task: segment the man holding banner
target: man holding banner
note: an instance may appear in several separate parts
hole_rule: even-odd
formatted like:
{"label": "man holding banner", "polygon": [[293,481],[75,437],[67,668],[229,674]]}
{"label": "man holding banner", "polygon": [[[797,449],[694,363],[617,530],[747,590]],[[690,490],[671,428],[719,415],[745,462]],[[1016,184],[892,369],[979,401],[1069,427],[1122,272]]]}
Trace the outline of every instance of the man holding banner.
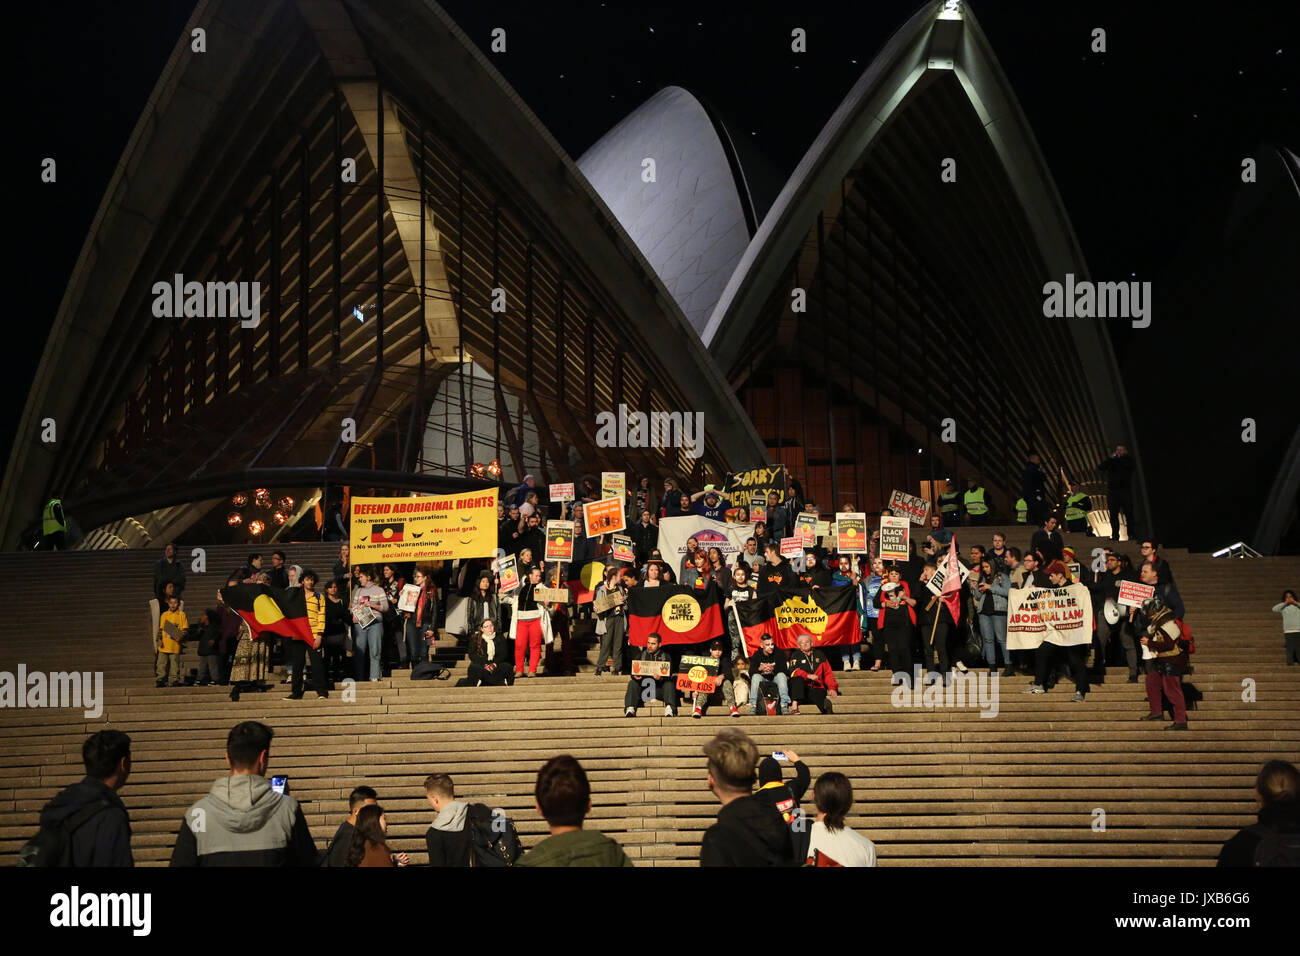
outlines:
{"label": "man holding banner", "polygon": [[1023,693],[1041,694],[1046,692],[1048,679],[1053,665],[1064,653],[1076,687],[1072,701],[1083,702],[1089,689],[1086,665],[1094,625],[1090,594],[1084,585],[1069,582],[1069,571],[1061,561],[1052,561],[1047,570],[1050,588],[1031,587],[1010,591],[1008,611],[1008,649],[1038,649],[1035,659],[1035,682],[1027,687]]}

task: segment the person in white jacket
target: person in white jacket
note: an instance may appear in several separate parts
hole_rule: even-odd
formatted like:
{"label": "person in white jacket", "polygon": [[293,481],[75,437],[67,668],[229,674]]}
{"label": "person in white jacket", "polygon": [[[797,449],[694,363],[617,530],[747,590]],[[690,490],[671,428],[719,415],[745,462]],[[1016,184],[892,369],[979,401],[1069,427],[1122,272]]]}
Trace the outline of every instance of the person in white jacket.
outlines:
{"label": "person in white jacket", "polygon": [[872,842],[844,824],[845,818],[853,802],[852,784],[843,773],[827,772],[820,776],[814,786],[814,799],[818,815],[811,829],[806,865],[824,867],[873,867],[877,865],[876,851]]}
{"label": "person in white jacket", "polygon": [[1294,666],[1300,663],[1300,602],[1295,591],[1288,589],[1283,593],[1283,601],[1273,606],[1272,612],[1282,614],[1287,666]]}

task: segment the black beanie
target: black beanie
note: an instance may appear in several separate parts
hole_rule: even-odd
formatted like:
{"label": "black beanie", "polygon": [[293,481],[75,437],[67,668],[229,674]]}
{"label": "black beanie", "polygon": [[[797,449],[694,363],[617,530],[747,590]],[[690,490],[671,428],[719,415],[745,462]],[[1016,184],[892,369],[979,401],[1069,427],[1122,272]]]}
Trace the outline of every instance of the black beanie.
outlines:
{"label": "black beanie", "polygon": [[762,785],[769,783],[782,781],[783,777],[779,762],[771,756],[766,756],[760,762],[758,770],[758,776],[759,784]]}

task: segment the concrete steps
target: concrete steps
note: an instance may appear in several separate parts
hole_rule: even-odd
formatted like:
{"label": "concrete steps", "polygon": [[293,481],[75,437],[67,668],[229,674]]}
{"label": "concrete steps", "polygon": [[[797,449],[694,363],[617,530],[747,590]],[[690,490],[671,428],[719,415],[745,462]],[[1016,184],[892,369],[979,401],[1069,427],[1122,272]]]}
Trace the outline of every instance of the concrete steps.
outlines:
{"label": "concrete steps", "polygon": [[[894,708],[886,673],[844,672],[835,714],[762,719],[711,714],[698,721],[643,708],[634,720],[620,716],[625,677],[593,677],[584,655],[591,639],[587,625],[576,628],[578,677],[542,677],[505,688],[455,688],[452,681],[411,682],[404,671],[323,700],[284,701],[280,685],[233,703],[222,688],[154,688],[146,606],[155,551],[0,554],[0,595],[14,611],[0,635],[0,670],[77,670],[103,673],[102,716],[88,720],[80,709],[0,710],[0,860],[7,860],[34,833],[40,808],[56,790],[81,777],[80,748],[86,734],[113,725],[134,737],[134,773],[122,795],[132,814],[136,861],[165,865],[182,812],[224,772],[224,736],[239,719],[261,719],[276,728],[271,770],[288,774],[319,845],[326,844],[346,810],[346,794],[359,782],[377,787],[388,814],[393,845],[423,862],[423,835],[431,817],[421,782],[433,770],[453,773],[461,796],[506,809],[529,847],[546,832],[531,803],[536,768],[554,753],[570,752],[584,762],[594,789],[591,823],[614,837],[642,865],[695,865],[701,835],[718,808],[705,786],[701,747],[721,726],[741,726],[764,752],[793,746],[817,774],[834,768],[850,776],[858,799],[848,821],[875,841],[883,865],[1211,866],[1225,837],[1254,819],[1250,787],[1261,763],[1275,757],[1300,761],[1300,668],[1283,668],[1280,618],[1268,611],[1284,589],[1300,583],[1300,559],[1225,561],[1166,549],[1198,643],[1193,679],[1205,696],[1186,734],[1136,721],[1146,711],[1144,686],[1127,684],[1119,667],[1079,705],[1063,683],[1047,695],[1022,695],[1027,677],[999,680],[998,716],[981,720],[978,709]],[[186,610],[206,608],[247,548],[207,548],[208,574],[189,574]],[[286,545],[291,562],[329,572],[337,545]],[[458,639],[443,633],[437,651],[459,677],[465,665]],[[959,531],[959,543],[986,542],[994,528]],[[1085,561],[1102,540],[1068,541]],[[1024,546],[1030,531],[1008,528],[1009,544]],[[1106,812],[1106,830],[1091,829],[1097,808]],[[1245,680],[1253,681],[1254,703],[1242,700]]]}

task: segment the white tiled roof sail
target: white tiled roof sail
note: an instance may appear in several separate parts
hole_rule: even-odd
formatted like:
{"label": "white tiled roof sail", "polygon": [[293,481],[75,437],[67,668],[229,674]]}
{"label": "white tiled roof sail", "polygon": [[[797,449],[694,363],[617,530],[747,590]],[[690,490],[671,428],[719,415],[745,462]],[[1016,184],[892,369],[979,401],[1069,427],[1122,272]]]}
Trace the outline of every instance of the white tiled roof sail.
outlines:
{"label": "white tiled roof sail", "polygon": [[[622,120],[581,156],[577,165],[659,275],[698,334],[702,330],[749,241],[741,196],[719,136],[703,106],[691,93],[679,87],[665,87]],[[643,159],[654,159],[656,182],[643,182]]]}

